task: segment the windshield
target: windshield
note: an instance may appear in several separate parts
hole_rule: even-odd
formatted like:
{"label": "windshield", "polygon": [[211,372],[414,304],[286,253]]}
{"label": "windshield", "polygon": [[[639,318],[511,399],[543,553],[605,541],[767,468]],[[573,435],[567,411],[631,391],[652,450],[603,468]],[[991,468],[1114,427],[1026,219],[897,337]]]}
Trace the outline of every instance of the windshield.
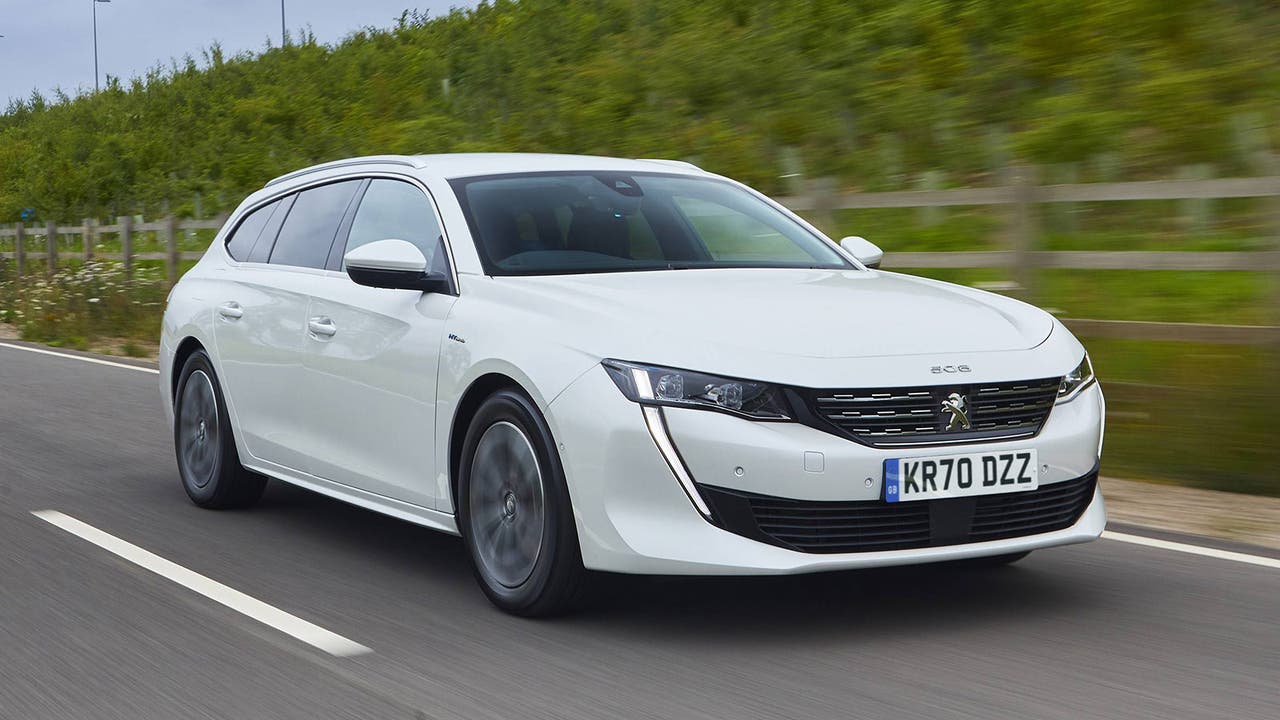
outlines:
{"label": "windshield", "polygon": [[716,179],[657,174],[635,174],[559,172],[465,178],[451,182],[465,214],[487,272],[492,275],[526,275],[730,267],[807,268],[848,268],[852,266],[825,241],[768,203],[733,184]]}

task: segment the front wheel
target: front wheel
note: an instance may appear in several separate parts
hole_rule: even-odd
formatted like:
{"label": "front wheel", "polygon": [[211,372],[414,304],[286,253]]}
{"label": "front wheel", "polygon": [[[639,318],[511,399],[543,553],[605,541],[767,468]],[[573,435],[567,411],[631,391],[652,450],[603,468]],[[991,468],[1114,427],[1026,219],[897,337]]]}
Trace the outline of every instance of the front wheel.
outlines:
{"label": "front wheel", "polygon": [[517,390],[504,389],[489,397],[479,408],[467,432],[462,453],[458,494],[458,520],[478,581],[491,602],[504,611],[523,616],[544,616],[562,613],[580,604],[586,580],[564,474],[547,424],[533,402]]}

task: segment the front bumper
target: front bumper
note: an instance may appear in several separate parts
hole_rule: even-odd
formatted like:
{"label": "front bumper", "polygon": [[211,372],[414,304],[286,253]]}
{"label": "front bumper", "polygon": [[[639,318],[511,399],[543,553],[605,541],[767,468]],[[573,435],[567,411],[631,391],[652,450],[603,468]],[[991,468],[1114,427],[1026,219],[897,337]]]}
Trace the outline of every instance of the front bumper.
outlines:
{"label": "front bumper", "polygon": [[[659,450],[642,417],[641,408],[623,397],[602,368],[587,373],[552,402],[549,419],[561,444],[561,455],[573,502],[584,563],[591,569],[628,573],[721,575],[784,574],[931,562],[1009,553],[1094,540],[1105,527],[1105,508],[1095,486],[1079,519],[1069,526],[1047,532],[983,541],[942,544],[932,541],[915,548],[849,552],[802,552],[743,532],[743,527],[719,518],[709,519],[697,510]],[[799,424],[754,422],[723,414],[698,410],[664,408],[665,425],[682,463],[712,505],[725,492],[814,503],[873,503],[881,497],[883,459],[946,453],[944,448],[876,449]],[[1102,394],[1096,383],[1071,402],[1055,408],[1037,438],[964,446],[964,451],[1038,449],[1041,487],[1081,480],[1095,470],[1102,433]]]}

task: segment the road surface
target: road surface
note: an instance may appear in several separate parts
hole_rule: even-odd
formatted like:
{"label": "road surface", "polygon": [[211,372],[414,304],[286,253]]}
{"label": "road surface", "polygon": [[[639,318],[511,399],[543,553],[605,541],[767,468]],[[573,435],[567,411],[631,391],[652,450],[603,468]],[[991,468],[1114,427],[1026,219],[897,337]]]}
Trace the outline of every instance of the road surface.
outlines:
{"label": "road surface", "polygon": [[[1064,718],[1280,718],[1280,568],[1109,540],[1036,553],[1016,566],[990,571],[924,567],[774,579],[610,579],[603,601],[584,615],[547,621],[513,619],[491,608],[471,578],[461,541],[273,482],[259,506],[239,512],[207,512],[190,505],[177,480],[171,440],[160,411],[156,374],[0,346],[0,719],[44,718],[593,718]],[[370,651],[335,655],[238,610],[133,562],[32,512],[52,511],[190,573]]]}

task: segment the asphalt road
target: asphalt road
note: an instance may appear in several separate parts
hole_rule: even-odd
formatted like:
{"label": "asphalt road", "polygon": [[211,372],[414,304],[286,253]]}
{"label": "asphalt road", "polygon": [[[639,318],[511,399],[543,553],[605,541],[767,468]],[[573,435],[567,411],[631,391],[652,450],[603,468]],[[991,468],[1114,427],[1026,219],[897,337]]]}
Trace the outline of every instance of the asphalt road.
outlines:
{"label": "asphalt road", "polygon": [[[1280,718],[1280,570],[1112,541],[1038,552],[1016,566],[990,571],[926,567],[774,579],[610,579],[605,597],[588,613],[546,622],[514,619],[490,608],[472,579],[460,541],[278,484],[249,512],[209,512],[191,506],[179,485],[154,375],[0,347],[0,718],[676,718],[1233,718]],[[371,649],[369,654],[336,658],[123,560],[30,514],[38,509],[59,511]]]}

